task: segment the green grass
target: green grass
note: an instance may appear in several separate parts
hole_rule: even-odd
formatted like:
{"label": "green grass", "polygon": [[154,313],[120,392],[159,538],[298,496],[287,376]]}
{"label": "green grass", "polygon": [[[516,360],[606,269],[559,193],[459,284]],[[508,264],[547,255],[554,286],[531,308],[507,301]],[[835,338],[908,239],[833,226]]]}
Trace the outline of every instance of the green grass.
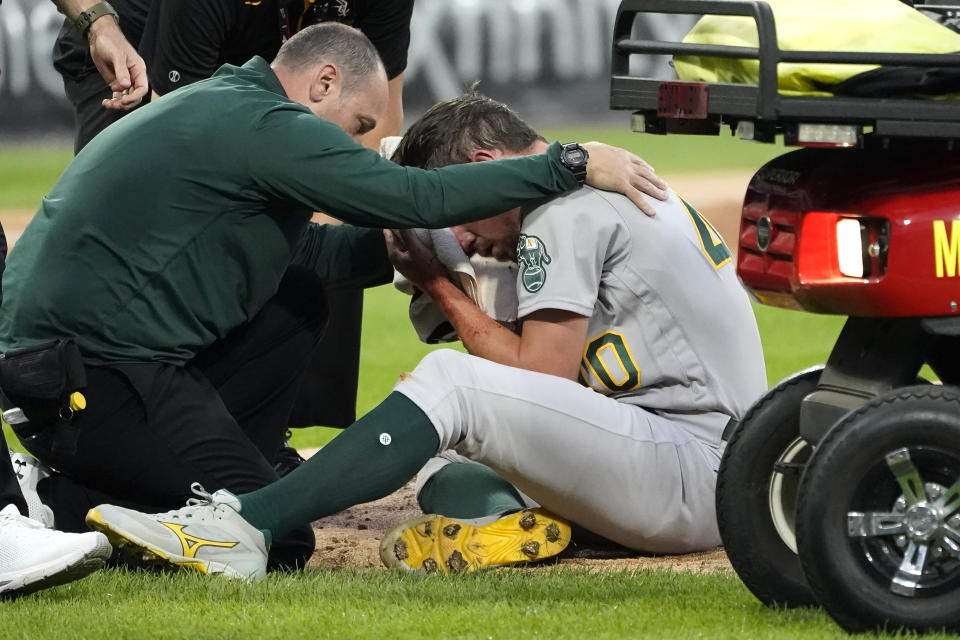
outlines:
{"label": "green grass", "polygon": [[298,638],[549,638],[777,638],[848,638],[821,610],[776,611],[763,608],[733,576],[640,571],[593,574],[580,570],[539,570],[517,569],[442,578],[427,578],[395,573],[316,570],[301,576],[271,576],[256,585],[244,585],[193,575],[155,576],[117,571],[101,572],[81,581],[0,605],[5,640],[162,638],[166,640],[216,638],[254,638],[258,640]]}
{"label": "green grass", "polygon": [[34,149],[25,147],[14,147],[0,150],[0,208],[36,209],[39,205],[40,197],[45,194],[56,181],[59,175],[73,157],[71,148]]}
{"label": "green grass", "polygon": [[753,305],[763,345],[768,383],[771,386],[794,372],[826,361],[832,347],[845,321],[844,317],[813,314],[758,305]]}

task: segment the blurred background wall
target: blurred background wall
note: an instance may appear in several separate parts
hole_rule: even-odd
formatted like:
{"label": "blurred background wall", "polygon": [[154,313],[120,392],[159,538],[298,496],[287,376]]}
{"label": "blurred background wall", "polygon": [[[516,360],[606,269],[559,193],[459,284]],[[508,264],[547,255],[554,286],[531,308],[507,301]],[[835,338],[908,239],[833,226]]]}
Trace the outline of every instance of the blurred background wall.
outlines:
{"label": "blurred background wall", "polygon": [[[607,109],[609,61],[613,23],[620,0],[416,0],[404,96],[407,118],[414,118],[435,101],[455,95],[478,79],[482,91],[512,105],[536,127],[605,122],[626,116],[613,114]],[[52,45],[63,19],[49,0],[2,0],[0,14],[0,139],[11,141],[70,136],[73,126],[71,114],[60,79],[51,62]],[[662,39],[679,39],[696,20],[688,16],[651,16],[636,25],[636,32]],[[637,60],[638,72],[665,77],[671,72],[664,59]]]}

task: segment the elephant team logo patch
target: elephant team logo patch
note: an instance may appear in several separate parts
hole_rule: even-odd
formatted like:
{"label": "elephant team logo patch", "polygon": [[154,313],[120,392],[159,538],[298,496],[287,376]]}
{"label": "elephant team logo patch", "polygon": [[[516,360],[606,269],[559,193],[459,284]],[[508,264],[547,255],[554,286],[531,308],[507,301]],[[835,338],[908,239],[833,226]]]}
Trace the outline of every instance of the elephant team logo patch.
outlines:
{"label": "elephant team logo patch", "polygon": [[532,294],[543,288],[547,275],[545,265],[550,264],[551,260],[544,243],[538,237],[521,234],[518,241],[517,254],[521,281],[525,289]]}

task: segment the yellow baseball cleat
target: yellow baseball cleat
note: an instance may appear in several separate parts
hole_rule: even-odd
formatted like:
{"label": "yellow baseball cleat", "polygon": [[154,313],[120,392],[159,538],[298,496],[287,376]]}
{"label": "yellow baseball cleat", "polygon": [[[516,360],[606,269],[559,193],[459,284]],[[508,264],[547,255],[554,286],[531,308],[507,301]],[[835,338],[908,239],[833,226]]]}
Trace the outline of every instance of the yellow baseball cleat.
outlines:
{"label": "yellow baseball cleat", "polygon": [[380,544],[381,559],[386,566],[403,570],[447,574],[473,571],[484,568],[536,561],[557,555],[568,545],[572,533],[567,521],[538,507],[505,515],[474,520],[450,518],[438,515],[427,515],[400,523],[385,535]]}

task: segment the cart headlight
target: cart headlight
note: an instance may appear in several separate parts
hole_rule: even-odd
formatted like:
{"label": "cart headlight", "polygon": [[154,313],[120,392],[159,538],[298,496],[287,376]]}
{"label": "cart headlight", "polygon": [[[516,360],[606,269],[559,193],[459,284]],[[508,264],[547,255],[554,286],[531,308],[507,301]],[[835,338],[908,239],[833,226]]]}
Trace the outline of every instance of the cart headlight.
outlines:
{"label": "cart headlight", "polygon": [[850,282],[856,279],[881,279],[886,274],[890,240],[890,222],[884,218],[864,216],[860,213],[820,211],[809,211],[803,216],[797,242],[796,261],[798,279],[806,285],[825,283]]}
{"label": "cart headlight", "polygon": [[847,147],[858,146],[860,132],[859,127],[852,125],[826,124],[812,124],[800,123],[797,128],[796,143],[802,146],[827,147]]}
{"label": "cart headlight", "polygon": [[850,218],[841,218],[836,222],[837,249],[839,264],[839,269],[842,274],[849,277],[860,278],[864,277],[864,260],[865,254],[863,240],[863,231],[859,220]]}

